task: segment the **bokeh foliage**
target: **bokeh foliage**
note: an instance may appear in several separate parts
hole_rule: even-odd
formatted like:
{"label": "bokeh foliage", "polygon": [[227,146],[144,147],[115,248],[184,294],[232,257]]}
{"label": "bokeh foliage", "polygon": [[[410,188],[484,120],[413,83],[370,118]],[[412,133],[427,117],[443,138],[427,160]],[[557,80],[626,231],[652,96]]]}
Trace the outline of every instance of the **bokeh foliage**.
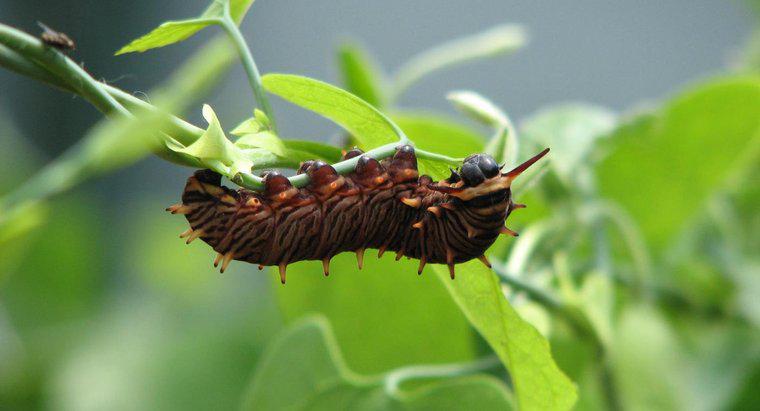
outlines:
{"label": "bokeh foliage", "polygon": [[[229,134],[208,107],[209,129],[167,127],[171,119],[153,114],[135,142],[126,140],[137,123],[124,119],[106,120],[84,138],[85,155],[53,164],[43,176],[74,175],[40,190],[34,180],[4,199],[30,199],[0,213],[0,408],[127,409],[463,409],[731,409],[752,409],[760,380],[760,264],[758,260],[760,184],[760,79],[749,60],[742,72],[699,81],[646,109],[621,113],[584,103],[553,104],[514,124],[495,104],[474,92],[457,92],[449,98],[473,123],[443,113],[399,108],[393,103],[419,79],[449,66],[518,49],[526,37],[518,26],[502,26],[422,52],[389,75],[366,50],[354,42],[339,48],[337,58],[344,89],[303,77],[269,74],[262,84],[268,91],[335,121],[349,132],[345,147],[279,139],[267,114],[258,111]],[[167,198],[132,199],[114,210],[127,216],[118,226],[104,226],[110,207],[79,189],[47,200],[82,180],[131,164],[154,150],[167,159],[187,165],[216,166],[233,178],[239,165],[291,167],[310,155],[334,161],[338,150],[355,143],[368,150],[396,140],[400,131],[420,149],[454,158],[487,150],[509,166],[548,145],[553,153],[514,188],[518,201],[530,204],[510,219],[510,226],[523,234],[517,240],[501,239],[489,252],[493,271],[473,261],[457,267],[457,280],[450,281],[445,267],[429,266],[422,277],[413,276],[417,263],[366,254],[364,270],[358,270],[352,254],[335,257],[328,279],[316,261],[290,266],[287,286],[240,263],[221,276],[212,275],[210,250],[200,243],[186,246],[175,238],[184,222],[159,213]],[[164,110],[181,112],[217,79],[230,60],[230,49],[218,49],[216,66],[196,71],[194,59],[158,94]],[[1,118],[0,187],[6,194],[41,164],[7,118]],[[206,21],[168,24],[121,50],[125,52],[164,46],[196,33]],[[448,175],[448,164],[433,157],[420,159],[421,169],[438,178]],[[231,1],[230,17],[239,22],[252,1]],[[223,18],[226,1],[214,1],[201,18]],[[161,129],[174,139],[158,147],[150,137]],[[100,253],[105,242],[118,243],[118,252]]]}

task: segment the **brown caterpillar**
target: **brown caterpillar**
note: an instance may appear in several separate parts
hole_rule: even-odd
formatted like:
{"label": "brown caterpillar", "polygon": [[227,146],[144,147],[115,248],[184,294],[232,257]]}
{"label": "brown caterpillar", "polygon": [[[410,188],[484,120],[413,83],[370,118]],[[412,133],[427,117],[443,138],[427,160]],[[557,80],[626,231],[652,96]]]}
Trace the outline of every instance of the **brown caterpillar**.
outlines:
{"label": "brown caterpillar", "polygon": [[240,260],[264,266],[278,266],[282,283],[286,281],[286,268],[289,263],[305,260],[322,260],[325,275],[329,275],[329,262],[332,257],[346,251],[356,252],[359,269],[363,264],[364,251],[369,248],[378,249],[378,257],[388,250],[396,252],[396,259],[406,256],[420,260],[419,275],[427,262],[448,264],[451,278],[455,277],[455,264],[477,258],[490,267],[484,253],[494,242],[499,234],[518,235],[503,225],[512,211],[526,206],[512,202],[510,186],[515,178],[549,151],[545,150],[507,173],[501,173],[501,169],[491,156],[484,154],[471,155],[465,159],[460,171],[452,170],[451,177],[435,184],[429,176],[418,176],[416,155],[410,145],[399,146],[393,157],[380,162],[355,149],[345,154],[344,159],[360,156],[354,172],[341,177],[332,166],[321,161],[306,161],[297,172],[309,175],[310,184],[303,188],[295,188],[281,173],[271,172],[265,175],[263,193],[240,189],[235,191],[221,185],[221,175],[209,170],[200,170],[188,179],[180,204],[167,208],[173,214],[184,214],[192,227],[179,236],[190,242],[199,237],[219,253],[214,262],[224,272],[231,260]]}

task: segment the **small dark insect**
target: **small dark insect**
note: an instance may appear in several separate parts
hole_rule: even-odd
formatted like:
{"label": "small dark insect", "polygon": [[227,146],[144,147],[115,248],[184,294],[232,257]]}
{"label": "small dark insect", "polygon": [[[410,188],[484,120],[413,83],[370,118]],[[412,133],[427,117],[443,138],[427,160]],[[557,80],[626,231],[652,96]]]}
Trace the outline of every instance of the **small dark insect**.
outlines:
{"label": "small dark insect", "polygon": [[36,23],[42,28],[43,32],[40,36],[41,40],[46,44],[57,49],[62,50],[75,50],[75,42],[64,33],[56,31],[47,26],[40,22]]}
{"label": "small dark insect", "polygon": [[405,145],[398,147],[394,156],[381,162],[355,149],[345,153],[344,159],[359,157],[355,170],[346,176],[340,176],[332,166],[321,161],[304,161],[298,172],[310,176],[309,186],[298,189],[282,174],[271,172],[264,177],[265,188],[261,193],[239,188],[236,192],[221,185],[221,175],[209,170],[200,170],[188,179],[181,203],[167,208],[172,214],[184,214],[191,227],[179,236],[190,242],[198,238],[210,245],[218,254],[214,264],[224,271],[233,259],[265,266],[279,266],[281,282],[285,282],[287,264],[304,260],[322,260],[325,275],[329,274],[329,259],[342,252],[356,252],[358,267],[362,268],[365,249],[376,248],[380,257],[385,251],[395,251],[397,260],[404,256],[420,259],[419,275],[426,263],[448,264],[451,278],[455,277],[455,264],[477,258],[490,268],[484,253],[500,234],[518,236],[503,224],[513,210],[526,206],[512,202],[511,183],[515,178],[547,153],[548,148],[510,171],[502,173],[499,165],[488,154],[477,154],[467,157],[459,171],[454,170],[448,179],[435,183],[427,176],[418,174],[416,157],[413,147]]}

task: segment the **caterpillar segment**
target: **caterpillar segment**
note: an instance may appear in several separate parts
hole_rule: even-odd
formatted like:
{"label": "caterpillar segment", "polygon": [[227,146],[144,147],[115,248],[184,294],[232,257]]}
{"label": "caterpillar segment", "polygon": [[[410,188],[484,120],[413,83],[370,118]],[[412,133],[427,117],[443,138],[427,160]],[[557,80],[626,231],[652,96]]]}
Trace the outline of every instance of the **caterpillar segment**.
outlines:
{"label": "caterpillar segment", "polygon": [[213,264],[223,273],[234,259],[263,266],[277,266],[282,284],[286,282],[287,265],[302,260],[322,261],[324,276],[330,275],[330,261],[335,255],[345,252],[355,252],[358,268],[363,268],[365,249],[378,249],[378,258],[388,250],[396,252],[396,261],[404,256],[420,260],[418,274],[422,273],[426,264],[446,264],[453,280],[456,265],[476,258],[491,267],[484,254],[500,234],[518,236],[504,225],[509,213],[526,206],[512,202],[510,186],[515,178],[547,153],[548,148],[509,172],[503,173],[500,166],[487,154],[477,154],[467,157],[458,170],[452,170],[450,178],[438,182],[418,173],[416,156],[411,146],[402,144],[391,158],[379,161],[356,149],[345,152],[344,159],[359,157],[354,172],[341,177],[330,164],[316,160],[302,163],[297,173],[308,175],[310,183],[304,188],[295,188],[285,176],[277,172],[269,172],[263,177],[264,190],[260,192],[245,189],[233,190],[221,185],[221,175],[209,170],[198,170],[187,180],[181,203],[167,208],[172,214],[184,215],[191,227],[180,236],[188,243],[199,238],[218,252]]}

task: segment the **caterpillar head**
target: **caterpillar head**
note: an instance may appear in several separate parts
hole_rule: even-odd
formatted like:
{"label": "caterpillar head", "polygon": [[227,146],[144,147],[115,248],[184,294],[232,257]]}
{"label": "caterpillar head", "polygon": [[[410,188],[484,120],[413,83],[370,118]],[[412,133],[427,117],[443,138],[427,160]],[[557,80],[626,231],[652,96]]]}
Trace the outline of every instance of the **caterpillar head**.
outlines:
{"label": "caterpillar head", "polygon": [[442,184],[427,186],[431,189],[449,194],[465,201],[510,188],[513,180],[538,160],[548,153],[548,148],[506,173],[501,173],[501,168],[489,154],[472,154],[465,159],[459,172],[452,170],[452,175]]}

